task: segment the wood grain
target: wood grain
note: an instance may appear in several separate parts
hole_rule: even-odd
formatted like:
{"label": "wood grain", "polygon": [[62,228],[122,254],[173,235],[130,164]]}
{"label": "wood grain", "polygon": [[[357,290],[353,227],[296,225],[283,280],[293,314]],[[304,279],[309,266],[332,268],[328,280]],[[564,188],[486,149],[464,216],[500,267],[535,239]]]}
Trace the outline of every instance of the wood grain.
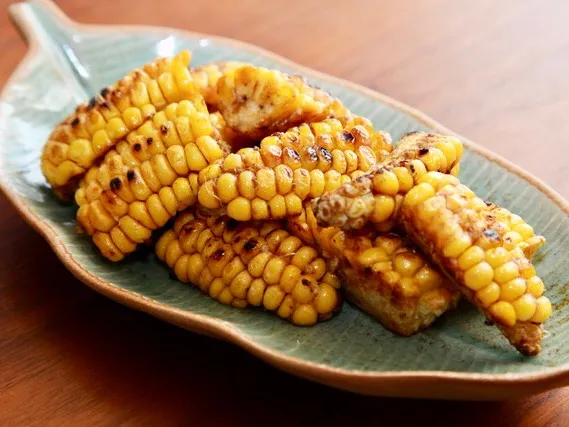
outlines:
{"label": "wood grain", "polygon": [[[564,426],[569,424],[569,388],[515,401],[482,403],[468,402],[415,401],[361,397],[301,380],[275,370],[233,346],[183,331],[107,300],[82,285],[65,270],[42,239],[26,225],[0,195],[0,421],[0,425],[197,425],[226,426],[324,424],[328,426],[370,424],[465,426]],[[230,1],[183,0],[94,2],[90,0],[64,0],[57,2],[72,18],[86,23],[147,24],[178,27],[236,38],[257,44],[307,66],[368,86],[421,109],[447,126],[500,153],[544,180],[564,196],[569,198],[569,170],[565,166],[569,126],[569,33],[566,25],[569,3],[564,1],[515,0],[464,2],[449,0],[352,1]],[[3,14],[0,18],[0,84],[4,83],[27,49]],[[0,0],[4,10],[8,1]]]}

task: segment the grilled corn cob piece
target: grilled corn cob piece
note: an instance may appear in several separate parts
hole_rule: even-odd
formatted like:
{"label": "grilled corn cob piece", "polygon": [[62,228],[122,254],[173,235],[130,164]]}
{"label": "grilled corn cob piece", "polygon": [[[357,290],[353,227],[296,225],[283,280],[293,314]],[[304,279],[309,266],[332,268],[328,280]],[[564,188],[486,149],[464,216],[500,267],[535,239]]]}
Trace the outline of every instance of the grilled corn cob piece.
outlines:
{"label": "grilled corn cob piece", "polygon": [[283,229],[281,221],[269,221],[258,223],[239,223],[226,217],[211,218],[196,217],[187,210],[178,216],[172,229],[167,231],[159,240],[156,246],[156,255],[172,268],[180,281],[193,283],[216,300],[235,307],[262,306],[297,325],[311,325],[329,318],[339,309],[341,302],[338,292],[339,282],[338,277],[328,271],[325,261],[319,257],[316,249],[306,245]]}
{"label": "grilled corn cob piece", "polygon": [[41,162],[42,171],[56,193],[63,198],[69,197],[73,192],[77,183],[77,177],[81,175],[130,131],[136,129],[143,124],[145,120],[164,108],[169,103],[192,98],[196,95],[196,89],[187,67],[191,56],[189,52],[184,51],[171,58],[159,58],[140,69],[135,69],[112,86],[105,88],[88,102],[77,107],[74,113],[58,125],[50,135],[42,153]]}
{"label": "grilled corn cob piece", "polygon": [[454,174],[458,172],[458,166],[463,150],[462,144],[457,138],[419,132],[405,135],[390,157],[371,171],[352,182],[345,183],[343,187],[314,201],[313,208],[320,225],[341,227],[346,230],[360,229],[368,222],[374,223],[380,231],[389,231],[396,223],[403,196],[416,184],[418,179],[429,171],[435,171]]}
{"label": "grilled corn cob piece", "polygon": [[391,150],[390,140],[387,134],[372,131],[370,123],[358,118],[342,119],[330,119],[309,125],[305,124],[263,139],[259,147],[242,149],[207,167],[199,175],[200,188],[198,194],[198,200],[203,207],[218,214],[222,212],[239,221],[283,218],[300,214],[303,200],[320,196],[326,191],[330,191],[369,170]]}
{"label": "grilled corn cob piece", "polygon": [[212,112],[217,112],[219,103],[217,92],[217,84],[220,78],[227,73],[245,65],[244,63],[229,61],[227,62],[218,62],[192,68],[190,71],[195,83],[197,89],[203,97],[211,113]]}
{"label": "grilled corn cob piece", "polygon": [[541,237],[535,236],[532,228],[519,217],[504,209],[483,201],[456,179],[449,181],[448,177],[432,172],[420,178],[417,185],[406,194],[402,207],[402,223],[409,236],[443,269],[455,280],[463,294],[489,319],[493,321],[514,346],[525,355],[537,355],[541,349],[540,343],[543,335],[542,323],[551,315],[551,303],[543,294],[544,286],[529,258],[545,240]]}
{"label": "grilled corn cob piece", "polygon": [[379,233],[374,230],[362,230],[357,234],[349,234],[335,227],[324,228],[319,226],[309,205],[302,215],[288,220],[288,229],[306,243],[320,248],[324,257],[328,259],[330,264],[337,267],[336,272],[342,279],[342,286],[349,300],[377,319],[387,328],[401,335],[408,336],[427,327],[446,311],[456,305],[460,294],[447,279],[428,263],[420,253],[413,249],[412,245],[399,235]]}
{"label": "grilled corn cob piece", "polygon": [[275,132],[283,131],[302,123],[320,121],[326,118],[351,115],[341,102],[322,90],[310,85],[300,76],[290,76],[279,71],[247,65],[238,68],[229,70],[220,77],[217,84],[218,108],[230,126],[249,139],[258,140]]}
{"label": "grilled corn cob piece", "polygon": [[152,231],[162,226],[179,211],[195,203],[198,186],[198,172],[225,154],[217,139],[218,135],[209,120],[205,103],[182,101],[170,105],[128,136],[116,146],[116,150],[109,152],[100,166],[91,168],[81,182],[75,198],[78,204],[77,220],[84,230],[90,235],[105,257],[118,262],[127,254],[135,250],[138,244],[149,239]]}

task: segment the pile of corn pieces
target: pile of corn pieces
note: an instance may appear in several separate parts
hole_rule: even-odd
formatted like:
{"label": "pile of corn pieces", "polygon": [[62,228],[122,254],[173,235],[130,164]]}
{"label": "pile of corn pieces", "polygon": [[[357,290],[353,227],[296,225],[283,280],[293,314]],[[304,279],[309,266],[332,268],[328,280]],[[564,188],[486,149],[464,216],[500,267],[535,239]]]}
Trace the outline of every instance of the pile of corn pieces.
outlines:
{"label": "pile of corn pieces", "polygon": [[463,144],[455,137],[421,132],[406,134],[394,145],[386,132],[374,129],[370,121],[349,111],[341,101],[297,76],[233,61],[190,68],[191,53],[184,51],[171,58],[160,58],[130,73],[92,98],[55,127],[44,147],[41,159],[42,171],[57,197],[77,203],[77,222],[107,259],[118,262],[152,240],[154,232],[162,234],[155,244],[156,256],[173,270],[179,281],[191,283],[219,302],[236,307],[261,306],[296,325],[311,325],[330,318],[340,310],[344,296],[377,319],[387,328],[405,337],[427,327],[464,297],[482,312],[520,352],[531,356],[540,353],[544,322],[553,310],[530,259],[545,241],[521,217],[479,198],[458,179]]}

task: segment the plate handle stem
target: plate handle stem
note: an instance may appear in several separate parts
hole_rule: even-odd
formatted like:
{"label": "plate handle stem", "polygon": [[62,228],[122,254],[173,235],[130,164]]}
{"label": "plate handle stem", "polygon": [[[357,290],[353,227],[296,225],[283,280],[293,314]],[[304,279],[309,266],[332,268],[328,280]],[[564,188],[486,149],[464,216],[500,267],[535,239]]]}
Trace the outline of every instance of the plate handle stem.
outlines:
{"label": "plate handle stem", "polygon": [[42,52],[64,80],[67,86],[72,94],[76,103],[84,102],[95,90],[90,85],[91,78],[88,67],[83,65],[76,48],[80,37],[77,29],[78,25],[70,19],[50,0],[29,0],[29,1],[11,4],[7,9],[11,20],[22,36],[28,42],[31,51],[38,50]]}

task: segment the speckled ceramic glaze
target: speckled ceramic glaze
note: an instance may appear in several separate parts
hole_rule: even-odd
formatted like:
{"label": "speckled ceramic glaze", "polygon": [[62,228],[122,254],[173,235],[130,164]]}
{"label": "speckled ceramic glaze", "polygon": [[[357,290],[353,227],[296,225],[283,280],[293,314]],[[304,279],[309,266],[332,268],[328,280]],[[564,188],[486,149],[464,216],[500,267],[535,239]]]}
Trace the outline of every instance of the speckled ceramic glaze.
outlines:
{"label": "speckled ceramic glaze", "polygon": [[546,283],[555,311],[545,326],[549,332],[540,355],[534,358],[521,357],[494,328],[485,326],[482,316],[465,304],[442,318],[431,328],[410,338],[396,336],[352,306],[346,304],[341,313],[332,320],[310,328],[295,327],[271,314],[256,310],[228,308],[201,294],[197,289],[178,283],[151,253],[137,254],[118,264],[107,262],[98,253],[88,238],[75,232],[74,207],[61,205],[51,193],[40,171],[39,160],[41,148],[51,128],[81,102],[128,71],[160,55],[171,55],[184,48],[193,51],[193,65],[222,60],[238,60],[301,74],[343,100],[352,111],[370,118],[378,128],[386,129],[395,137],[412,130],[434,129],[440,132],[451,132],[424,115],[373,91],[304,68],[263,50],[237,41],[166,28],[92,26],[73,23],[49,2],[40,0],[12,5],[9,13],[30,44],[30,51],[4,88],[1,99],[0,122],[0,157],[1,187],[22,216],[45,237],[65,265],[81,280],[98,291],[127,305],[188,329],[231,341],[281,369],[334,386],[367,394],[435,398],[503,398],[533,393],[569,383],[569,300],[566,282],[569,276],[569,206],[553,191],[523,171],[468,141],[460,178],[483,197],[521,214],[549,242],[537,257],[536,268]]}

